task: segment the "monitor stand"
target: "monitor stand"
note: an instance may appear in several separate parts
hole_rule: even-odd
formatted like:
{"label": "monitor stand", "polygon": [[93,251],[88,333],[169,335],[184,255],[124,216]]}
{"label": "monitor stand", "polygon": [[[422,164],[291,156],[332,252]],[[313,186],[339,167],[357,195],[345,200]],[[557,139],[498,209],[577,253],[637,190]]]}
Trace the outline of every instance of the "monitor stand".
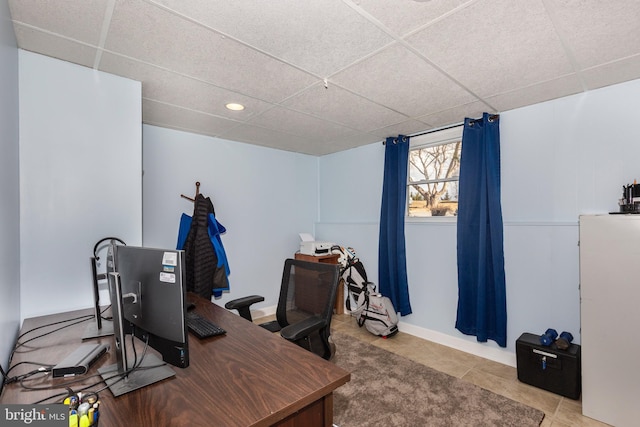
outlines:
{"label": "monitor stand", "polygon": [[146,354],[138,367],[133,371],[126,375],[120,372],[117,364],[101,367],[98,371],[114,396],[116,397],[174,376],[175,372],[160,359],[156,356],[152,354]]}
{"label": "monitor stand", "polygon": [[[97,257],[91,257],[91,264],[93,275],[94,310],[94,321],[87,326],[83,335],[82,336],[82,340],[109,336],[114,334],[114,329],[113,322],[108,320],[103,320],[101,316],[102,316],[100,304],[99,289],[99,281],[107,278],[106,274],[102,274],[98,275],[97,270]],[[107,255],[107,262],[112,261],[113,256],[111,253]]]}
{"label": "monitor stand", "polygon": [[100,328],[97,322],[93,322],[88,325],[87,326],[82,336],[82,340],[102,337],[109,336],[114,334],[114,330],[113,321],[101,319],[101,323]]}
{"label": "monitor stand", "polygon": [[115,397],[122,395],[174,376],[176,372],[154,354],[146,354],[137,367],[131,371],[133,363],[128,361],[123,323],[124,319],[122,315],[124,304],[121,281],[119,273],[111,272],[108,276],[109,289],[112,303],[114,335],[117,363],[98,369],[99,373]]}

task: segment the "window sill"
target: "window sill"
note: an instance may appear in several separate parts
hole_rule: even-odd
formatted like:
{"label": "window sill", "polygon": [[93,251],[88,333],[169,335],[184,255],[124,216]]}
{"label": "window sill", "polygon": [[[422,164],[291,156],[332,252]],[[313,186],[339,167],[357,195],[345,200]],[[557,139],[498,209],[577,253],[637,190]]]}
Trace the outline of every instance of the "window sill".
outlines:
{"label": "window sill", "polygon": [[437,216],[435,217],[405,217],[405,224],[417,224],[440,225],[457,225],[457,216]]}

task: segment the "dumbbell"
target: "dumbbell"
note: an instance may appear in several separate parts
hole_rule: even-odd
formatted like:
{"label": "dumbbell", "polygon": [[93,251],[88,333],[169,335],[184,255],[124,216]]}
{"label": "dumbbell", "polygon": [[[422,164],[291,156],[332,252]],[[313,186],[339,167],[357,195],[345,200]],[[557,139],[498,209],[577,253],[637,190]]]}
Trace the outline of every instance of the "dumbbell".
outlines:
{"label": "dumbbell", "polygon": [[555,342],[557,347],[562,350],[566,350],[569,348],[573,338],[572,334],[569,332],[563,331],[560,335]]}
{"label": "dumbbell", "polygon": [[540,341],[541,345],[545,346],[549,346],[555,341],[558,336],[558,332],[554,329],[548,328],[544,334],[540,336]]}

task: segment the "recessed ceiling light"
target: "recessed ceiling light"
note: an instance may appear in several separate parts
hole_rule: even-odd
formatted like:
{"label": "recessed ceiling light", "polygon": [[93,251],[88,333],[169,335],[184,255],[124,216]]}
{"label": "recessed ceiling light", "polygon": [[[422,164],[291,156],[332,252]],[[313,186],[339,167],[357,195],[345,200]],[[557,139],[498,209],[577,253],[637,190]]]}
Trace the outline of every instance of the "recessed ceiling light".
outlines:
{"label": "recessed ceiling light", "polygon": [[242,104],[234,103],[228,103],[227,105],[226,103],[226,108],[233,111],[240,111],[244,109],[245,108]]}

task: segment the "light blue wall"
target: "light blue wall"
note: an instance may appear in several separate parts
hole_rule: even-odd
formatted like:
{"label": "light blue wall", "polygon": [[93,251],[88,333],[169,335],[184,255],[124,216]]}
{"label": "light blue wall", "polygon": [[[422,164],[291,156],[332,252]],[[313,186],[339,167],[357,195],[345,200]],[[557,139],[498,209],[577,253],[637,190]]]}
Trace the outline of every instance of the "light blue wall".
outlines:
{"label": "light blue wall", "polygon": [[0,0],[0,152],[0,223],[0,363],[6,370],[10,353],[19,328],[20,274],[20,251],[19,230],[20,222],[19,167],[18,66],[18,51],[12,25],[7,0]]}
{"label": "light blue wall", "polygon": [[316,224],[317,238],[355,249],[368,272],[370,280],[377,281],[378,234],[384,158],[384,148],[381,142],[321,157],[319,167],[320,183],[320,222]]}
{"label": "light blue wall", "polygon": [[[174,247],[180,214],[191,213],[192,205],[179,194],[193,195],[195,181],[201,181],[201,192],[213,198],[218,218],[228,229],[223,238],[231,266],[231,292],[223,296],[219,302],[250,294],[263,294],[268,299],[258,307],[275,306],[283,259],[298,250],[298,232],[315,232],[317,238],[356,248],[372,280],[377,280],[378,223],[384,152],[381,142],[319,158],[143,125],[142,233],[144,246]],[[513,353],[515,339],[524,331],[539,333],[549,327],[573,332],[579,342],[578,214],[614,211],[621,186],[640,176],[637,160],[640,156],[640,128],[640,80],[501,113],[503,200],[509,329],[509,353]],[[413,314],[402,319],[405,330],[457,344],[466,343],[479,351],[494,344],[477,345],[472,337],[463,336],[454,329],[457,294],[455,248],[456,227],[454,222],[413,222],[407,224],[408,271]],[[2,344],[11,341],[17,327],[19,288],[12,286],[21,280],[18,265],[30,257],[18,258],[19,207],[17,54],[6,2],[0,2],[0,118],[3,146],[0,191],[2,197],[0,259],[4,271],[0,281],[0,313]],[[45,285],[27,286],[30,292],[46,291]],[[77,265],[89,261],[87,249]],[[0,347],[0,356],[7,358],[9,349]],[[53,243],[43,250],[52,252]],[[49,311],[67,307],[53,307]]]}
{"label": "light blue wall", "polygon": [[313,227],[318,215],[318,200],[317,157],[277,150],[178,131],[145,125],[143,129],[143,240],[146,247],[176,247],[179,219],[183,213],[193,215],[193,204],[179,195],[194,196],[196,181],[201,183],[200,192],[212,199],[218,221],[226,227],[227,231],[222,238],[231,269],[231,291],[224,294],[216,303],[223,305],[227,300],[258,293],[267,299],[255,308],[276,306],[284,260],[299,249],[299,232],[314,232]]}
{"label": "light blue wall", "polygon": [[[100,238],[113,235],[123,238],[128,244],[175,248],[179,218],[182,213],[192,214],[193,205],[179,194],[194,195],[196,180],[202,183],[201,192],[213,198],[219,220],[228,230],[223,239],[230,263],[232,292],[222,297],[221,301],[256,293],[265,295],[264,307],[275,307],[284,259],[293,256],[299,246],[298,232],[313,232],[318,215],[318,158],[150,126],[141,126],[140,83],[20,50],[20,128],[21,200],[16,195],[16,205],[22,208],[20,260],[15,256],[15,265],[22,264],[20,284],[23,294],[40,295],[35,299],[22,298],[22,318],[89,306],[92,300],[89,258],[94,245]],[[55,263],[57,252],[64,255],[65,263]],[[10,111],[17,117],[17,101]]]}
{"label": "light blue wall", "polygon": [[[514,352],[515,341],[522,332],[541,333],[549,327],[572,332],[579,342],[580,337],[578,241],[578,215],[588,213],[601,213],[616,210],[622,185],[640,178],[640,126],[640,80],[501,113],[502,202],[505,225],[505,265],[507,281],[508,323],[508,352]],[[370,278],[377,280],[378,226],[384,147],[379,143],[322,157],[320,161],[320,220],[316,227],[318,238],[354,247],[365,263]],[[455,222],[407,222],[406,229],[408,274],[413,314],[401,319],[410,330],[457,344],[482,354],[484,347],[498,347],[493,343],[475,344],[475,338],[462,335],[454,327],[457,303]]]}
{"label": "light blue wall", "polygon": [[[142,243],[142,199],[141,86],[138,82],[20,49],[20,211],[21,316],[25,318],[92,306],[93,301],[91,259],[95,243],[106,236],[117,236],[132,245]],[[105,281],[103,294],[108,295]]]}

